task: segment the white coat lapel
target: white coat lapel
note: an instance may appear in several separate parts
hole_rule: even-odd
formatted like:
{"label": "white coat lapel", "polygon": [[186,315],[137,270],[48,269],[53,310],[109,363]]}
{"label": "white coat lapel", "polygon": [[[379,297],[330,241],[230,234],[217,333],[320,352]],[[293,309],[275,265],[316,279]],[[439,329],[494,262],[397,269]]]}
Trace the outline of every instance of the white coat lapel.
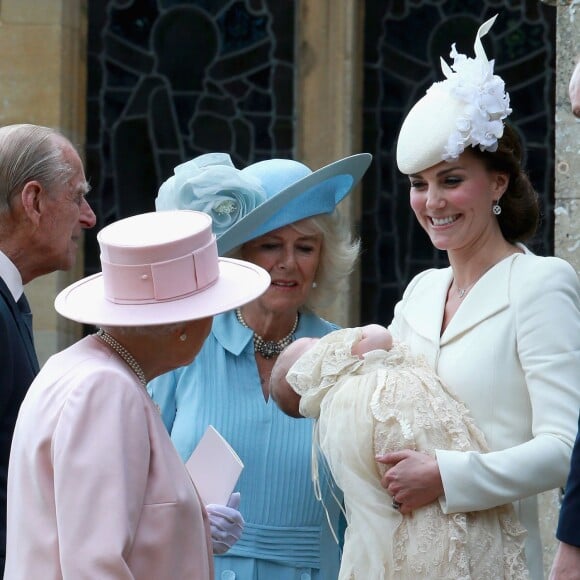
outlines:
{"label": "white coat lapel", "polygon": [[445,269],[430,270],[418,280],[409,297],[401,314],[406,322],[413,331],[422,337],[438,346],[447,292],[452,280],[452,272],[450,267]]}
{"label": "white coat lapel", "polygon": [[509,295],[510,273],[514,259],[521,254],[515,254],[503,260],[487,272],[473,287],[461,304],[441,337],[441,346],[445,345],[486,319],[505,309],[509,306]]}

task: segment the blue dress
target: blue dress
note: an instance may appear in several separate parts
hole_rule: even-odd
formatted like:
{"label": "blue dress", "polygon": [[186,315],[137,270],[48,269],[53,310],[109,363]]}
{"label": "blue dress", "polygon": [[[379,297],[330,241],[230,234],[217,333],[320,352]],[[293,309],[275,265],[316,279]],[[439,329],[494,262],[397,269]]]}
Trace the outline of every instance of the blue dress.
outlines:
{"label": "blue dress", "polygon": [[[213,425],[235,449],[245,465],[237,487],[241,494],[241,511],[246,523],[241,539],[224,555],[215,557],[215,580],[335,580],[338,575],[340,551],[329,526],[338,535],[339,508],[331,493],[340,497],[338,490],[326,479],[320,478],[324,504],[328,510],[328,518],[322,504],[315,498],[311,476],[312,419],[294,419],[283,414],[271,400],[265,402],[254,356],[252,332],[237,321],[233,311],[215,317],[211,333],[193,363],[161,376],[151,382],[148,388],[152,397],[160,406],[164,422],[182,459],[187,460],[209,424]],[[312,314],[302,312],[295,336],[320,337],[334,330],[336,326]]]}

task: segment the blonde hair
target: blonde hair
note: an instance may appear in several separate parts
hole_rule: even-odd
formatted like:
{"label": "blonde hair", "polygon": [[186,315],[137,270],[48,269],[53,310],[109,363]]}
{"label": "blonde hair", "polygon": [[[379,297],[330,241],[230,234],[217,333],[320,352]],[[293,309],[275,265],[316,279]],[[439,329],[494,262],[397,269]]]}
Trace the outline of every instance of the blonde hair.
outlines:
{"label": "blonde hair", "polygon": [[[322,238],[321,254],[318,268],[315,279],[315,285],[312,289],[303,308],[315,312],[319,309],[328,307],[347,286],[349,276],[353,270],[360,251],[360,240],[352,235],[347,218],[337,209],[329,214],[322,214],[301,220],[299,223],[288,224],[301,234],[306,235],[320,234]],[[233,258],[241,258],[241,245],[226,254]]]}
{"label": "blonde hair", "polygon": [[320,308],[328,307],[347,286],[349,276],[353,270],[360,251],[360,240],[353,237],[347,220],[338,209],[332,213],[318,215],[301,222],[300,226],[292,225],[296,230],[302,233],[311,233],[310,228],[321,235],[323,240],[319,265],[315,279],[315,285],[309,295],[305,307],[315,312]]}

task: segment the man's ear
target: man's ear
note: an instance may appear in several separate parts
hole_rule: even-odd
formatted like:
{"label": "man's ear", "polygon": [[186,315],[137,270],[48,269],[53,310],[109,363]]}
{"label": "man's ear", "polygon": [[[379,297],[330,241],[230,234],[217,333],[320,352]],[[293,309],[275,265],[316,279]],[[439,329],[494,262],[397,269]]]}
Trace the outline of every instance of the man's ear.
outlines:
{"label": "man's ear", "polygon": [[26,183],[21,193],[21,201],[24,212],[28,218],[30,220],[35,224],[39,223],[43,207],[43,196],[45,193],[39,182],[35,181],[31,181]]}

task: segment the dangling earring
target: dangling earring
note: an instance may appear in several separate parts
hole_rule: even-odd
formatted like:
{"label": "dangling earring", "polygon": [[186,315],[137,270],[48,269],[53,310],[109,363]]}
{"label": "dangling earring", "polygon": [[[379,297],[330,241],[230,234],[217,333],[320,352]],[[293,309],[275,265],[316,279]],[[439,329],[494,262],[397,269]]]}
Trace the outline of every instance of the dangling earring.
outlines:
{"label": "dangling earring", "polygon": [[495,200],[492,206],[492,213],[497,216],[501,214],[502,213],[502,209],[500,205],[499,204],[499,200],[496,201]]}
{"label": "dangling earring", "polygon": [[313,288],[317,288],[317,283],[315,280],[312,284],[312,288],[315,289]]}
{"label": "dangling earring", "polygon": [[186,333],[182,333],[179,337],[179,339],[181,342],[185,342],[187,339],[187,335]]}

